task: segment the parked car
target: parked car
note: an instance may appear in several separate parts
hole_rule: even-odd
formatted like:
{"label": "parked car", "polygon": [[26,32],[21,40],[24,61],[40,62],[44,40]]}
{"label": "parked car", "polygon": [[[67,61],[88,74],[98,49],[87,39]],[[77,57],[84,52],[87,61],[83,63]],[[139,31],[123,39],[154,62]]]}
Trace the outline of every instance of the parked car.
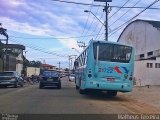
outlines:
{"label": "parked car", "polygon": [[61,82],[59,73],[55,71],[44,71],[40,77],[40,81],[39,86],[40,89],[47,86],[55,86],[59,89],[61,89]]}
{"label": "parked car", "polygon": [[69,81],[75,81],[75,74],[70,74],[69,77]]}
{"label": "parked car", "polygon": [[4,72],[0,72],[0,86],[7,87],[8,86],[12,86],[16,88],[19,86],[23,87],[24,81],[22,77],[15,71],[6,71]]}

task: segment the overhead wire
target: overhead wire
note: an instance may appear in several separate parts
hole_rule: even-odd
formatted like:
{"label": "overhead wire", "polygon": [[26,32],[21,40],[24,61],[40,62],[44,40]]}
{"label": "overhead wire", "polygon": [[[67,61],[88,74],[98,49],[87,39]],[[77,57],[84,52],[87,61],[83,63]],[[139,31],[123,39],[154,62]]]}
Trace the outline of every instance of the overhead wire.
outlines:
{"label": "overhead wire", "polygon": [[130,19],[116,28],[115,28],[109,36],[109,37],[116,33],[118,31],[125,25],[132,21],[134,19],[145,11],[149,8],[155,4],[160,1],[160,0],[156,0],[153,2],[144,9]]}
{"label": "overhead wire", "polygon": [[[95,19],[95,16],[91,23],[86,32],[85,35],[87,35],[89,31],[90,30],[93,23]],[[98,12],[100,7],[98,7],[95,14],[96,16]],[[82,40],[83,42],[85,38],[83,38]],[[90,13],[90,12],[89,11],[89,13]]]}
{"label": "overhead wire", "polygon": [[127,0],[121,7],[108,18],[108,21],[110,19],[122,9],[130,0]]}
{"label": "overhead wire", "polygon": [[[127,0],[118,10],[111,15],[108,19],[110,19],[122,9],[130,0]],[[100,39],[100,38],[102,35],[101,36],[97,35],[95,39]],[[103,26],[102,26],[99,31],[98,33],[99,35],[101,31],[103,27]],[[98,38],[98,36],[99,36],[99,37]]]}
{"label": "overhead wire", "polygon": [[[93,34],[96,30],[96,29],[100,23],[101,22],[96,22],[98,23],[94,26],[96,27],[94,28],[92,33],[90,34]],[[103,11],[100,17],[101,20],[103,17],[104,13]],[[101,34],[101,35],[105,35],[103,34],[105,33]],[[96,37],[98,35],[97,33]]]}
{"label": "overhead wire", "polygon": [[[109,27],[114,24],[118,21],[132,9],[131,7],[130,9],[129,9],[117,19],[109,25]],[[132,7],[136,6],[141,0],[138,0]]]}
{"label": "overhead wire", "polygon": [[[58,54],[48,51],[42,50],[44,49],[37,48],[33,46],[28,45],[24,45],[27,46],[29,48],[33,49],[34,50],[48,54],[61,57],[69,57],[67,56]],[[9,40],[18,44],[20,44],[22,43],[16,40],[11,39]]]}
{"label": "overhead wire", "polygon": [[98,6],[104,7],[104,5],[100,5],[90,4],[85,3],[73,2],[69,1],[57,0],[51,0],[54,1],[66,3],[72,4],[83,5],[89,6],[92,5],[96,7],[100,7]]}
{"label": "overhead wire", "polygon": [[[86,29],[89,19],[91,13],[89,13],[86,21],[85,24],[82,34],[83,35]],[[94,0],[92,0],[92,3],[90,7],[90,12],[91,10],[93,6],[92,7]]]}

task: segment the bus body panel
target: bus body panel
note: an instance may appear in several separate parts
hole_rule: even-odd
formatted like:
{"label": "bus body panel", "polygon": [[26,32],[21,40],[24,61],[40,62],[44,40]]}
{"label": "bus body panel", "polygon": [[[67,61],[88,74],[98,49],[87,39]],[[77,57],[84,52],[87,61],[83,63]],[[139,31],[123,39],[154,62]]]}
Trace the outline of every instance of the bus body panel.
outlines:
{"label": "bus body panel", "polygon": [[[124,92],[128,92],[132,91],[133,86],[133,82],[132,77],[133,79],[134,61],[134,48],[132,48],[132,53],[130,59],[131,60],[127,63],[115,62],[104,61],[100,61],[96,62],[96,58],[95,60],[93,53],[94,52],[93,47],[93,43],[95,42],[93,42],[88,46],[87,53],[87,58],[86,65],[85,65],[81,67],[76,70],[76,85],[82,89],[89,89],[108,90],[114,90]],[[108,42],[104,42],[102,43],[106,43]]]}

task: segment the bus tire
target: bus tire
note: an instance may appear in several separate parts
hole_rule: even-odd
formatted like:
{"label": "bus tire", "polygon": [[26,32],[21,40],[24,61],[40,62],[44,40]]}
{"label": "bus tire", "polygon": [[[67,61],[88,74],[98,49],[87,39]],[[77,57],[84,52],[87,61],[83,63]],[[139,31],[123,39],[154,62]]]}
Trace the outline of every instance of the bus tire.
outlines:
{"label": "bus tire", "polygon": [[85,90],[79,88],[79,93],[81,94],[85,94]]}
{"label": "bus tire", "polygon": [[117,91],[111,90],[109,91],[107,91],[107,96],[111,97],[115,97],[117,95]]}

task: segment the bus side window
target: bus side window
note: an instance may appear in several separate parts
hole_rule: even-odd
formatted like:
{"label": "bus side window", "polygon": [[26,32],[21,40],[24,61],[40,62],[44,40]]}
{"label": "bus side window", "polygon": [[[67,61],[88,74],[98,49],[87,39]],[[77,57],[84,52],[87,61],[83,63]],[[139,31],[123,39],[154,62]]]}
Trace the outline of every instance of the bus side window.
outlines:
{"label": "bus side window", "polygon": [[79,67],[79,65],[78,61],[75,61],[74,64],[75,68]]}

